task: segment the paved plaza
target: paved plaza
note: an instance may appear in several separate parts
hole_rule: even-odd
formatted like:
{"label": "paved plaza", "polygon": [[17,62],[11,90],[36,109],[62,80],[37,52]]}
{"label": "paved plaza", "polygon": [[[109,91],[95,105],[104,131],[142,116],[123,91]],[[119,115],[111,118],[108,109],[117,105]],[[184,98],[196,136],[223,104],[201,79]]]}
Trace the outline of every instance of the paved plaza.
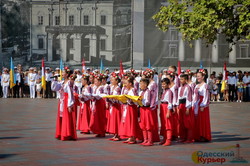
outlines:
{"label": "paved plaza", "polygon": [[[54,138],[56,113],[57,113],[57,99],[20,99],[0,99],[0,166],[23,165],[33,165],[37,166],[42,165],[102,165],[100,166],[110,165],[114,166],[121,165],[144,165],[148,166],[165,165],[195,165],[195,152],[200,151],[199,153],[203,158],[198,161],[209,165],[216,164],[221,164],[220,161],[223,161],[222,165],[250,165],[250,103],[227,103],[223,102],[217,103],[210,104],[210,113],[212,129],[212,142],[208,143],[203,143],[185,144],[175,143],[171,146],[165,147],[156,144],[151,147],[144,147],[140,145],[128,145],[121,142],[114,142],[106,140],[112,136],[109,135],[105,138],[95,138],[93,134],[87,135],[82,135],[78,133],[79,140],[75,141],[59,141]],[[239,159],[245,162],[233,162],[234,158]],[[235,148],[238,143],[241,148]]]}

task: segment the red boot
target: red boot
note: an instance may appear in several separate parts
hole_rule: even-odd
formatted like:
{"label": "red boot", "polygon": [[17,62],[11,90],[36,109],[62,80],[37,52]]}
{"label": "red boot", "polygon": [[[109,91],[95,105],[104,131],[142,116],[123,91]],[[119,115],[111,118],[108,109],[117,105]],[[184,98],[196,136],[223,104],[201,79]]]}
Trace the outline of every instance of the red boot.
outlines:
{"label": "red boot", "polygon": [[153,144],[153,138],[152,131],[147,131],[147,135],[148,139],[147,143],[144,144],[144,146],[152,146]]}
{"label": "red boot", "polygon": [[143,132],[143,137],[144,141],[140,144],[142,145],[146,144],[148,142],[148,138],[147,131],[145,130],[141,131]]}
{"label": "red boot", "polygon": [[183,143],[193,143],[194,141],[193,133],[192,129],[188,129],[187,134],[187,140]]}
{"label": "red boot", "polygon": [[163,145],[164,146],[170,146],[171,144],[172,134],[172,130],[167,130],[166,132],[166,136],[167,140],[166,141]]}

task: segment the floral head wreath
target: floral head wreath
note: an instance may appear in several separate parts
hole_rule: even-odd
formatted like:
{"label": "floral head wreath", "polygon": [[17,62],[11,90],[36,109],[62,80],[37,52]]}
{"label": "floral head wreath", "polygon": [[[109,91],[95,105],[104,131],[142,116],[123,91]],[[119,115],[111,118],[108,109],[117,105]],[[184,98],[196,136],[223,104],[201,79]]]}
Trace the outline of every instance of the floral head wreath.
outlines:
{"label": "floral head wreath", "polygon": [[146,71],[148,71],[152,76],[154,73],[155,72],[151,69],[148,69],[147,67]]}
{"label": "floral head wreath", "polygon": [[199,73],[202,73],[202,75],[206,75],[206,73],[204,69],[199,69]]}
{"label": "floral head wreath", "polygon": [[191,74],[193,72],[189,69],[187,69],[186,72],[187,74]]}
{"label": "floral head wreath", "polygon": [[76,75],[75,74],[71,74],[69,78],[69,79],[74,80],[76,79]]}
{"label": "floral head wreath", "polygon": [[120,79],[119,75],[114,72],[110,74],[112,75],[111,76],[117,80]]}
{"label": "floral head wreath", "polygon": [[169,70],[167,71],[169,75],[174,76],[176,74],[172,71]]}
{"label": "floral head wreath", "polygon": [[87,74],[83,74],[82,77],[84,79],[88,79],[89,77],[89,75]]}
{"label": "floral head wreath", "polygon": [[96,75],[92,72],[90,72],[91,77],[92,76],[94,76]]}
{"label": "floral head wreath", "polygon": [[70,70],[68,66],[67,66],[65,68],[64,66],[64,70],[67,72],[70,72]]}
{"label": "floral head wreath", "polygon": [[143,74],[146,78],[150,78],[151,77],[151,73],[147,70],[143,72]]}
{"label": "floral head wreath", "polygon": [[102,76],[99,74],[98,76],[98,74],[94,76],[97,80],[102,80]]}
{"label": "floral head wreath", "polygon": [[133,79],[133,77],[128,75],[126,75],[122,78],[128,81],[132,81]]}

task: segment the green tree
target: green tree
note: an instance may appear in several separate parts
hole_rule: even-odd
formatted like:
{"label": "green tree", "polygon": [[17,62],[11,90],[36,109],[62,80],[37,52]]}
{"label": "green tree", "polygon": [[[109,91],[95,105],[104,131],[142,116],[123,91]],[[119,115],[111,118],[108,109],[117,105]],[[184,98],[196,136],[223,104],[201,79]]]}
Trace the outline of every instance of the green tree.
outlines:
{"label": "green tree", "polygon": [[168,0],[164,6],[161,6],[160,10],[152,17],[156,22],[156,26],[163,31],[168,31],[169,26],[173,26],[177,28],[182,34],[184,40],[189,42],[200,38],[205,40],[207,44],[212,44],[217,37],[217,34],[224,34],[228,42],[233,44],[237,41],[246,39],[250,40],[250,0],[181,0]]}

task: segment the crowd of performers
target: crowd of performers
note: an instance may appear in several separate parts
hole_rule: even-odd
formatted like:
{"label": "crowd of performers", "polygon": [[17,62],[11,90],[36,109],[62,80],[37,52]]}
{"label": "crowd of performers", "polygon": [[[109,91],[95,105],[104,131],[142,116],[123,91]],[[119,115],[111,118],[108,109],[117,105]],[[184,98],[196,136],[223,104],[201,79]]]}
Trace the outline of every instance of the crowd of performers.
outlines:
{"label": "crowd of performers", "polygon": [[[56,132],[55,137],[59,140],[65,141],[68,140],[77,140],[77,130],[81,130],[81,134],[87,134],[94,133],[98,137],[105,137],[105,134],[114,134],[110,141],[121,141],[128,144],[135,144],[139,143],[145,146],[151,146],[158,141],[160,145],[169,146],[173,140],[182,143],[205,142],[211,141],[211,134],[209,110],[209,102],[210,100],[208,86],[205,81],[205,72],[202,68],[197,74],[197,83],[193,82],[190,77],[190,69],[183,74],[177,75],[175,66],[170,66],[165,77],[158,82],[154,80],[154,71],[147,68],[144,72],[138,73],[131,69],[130,71],[121,76],[119,73],[113,72],[108,76],[103,74],[95,73],[85,74],[81,76],[81,86],[76,86],[75,82],[77,75],[73,74],[68,67],[65,68],[62,75],[63,81],[59,81],[56,77],[51,85],[51,90],[60,92],[60,97],[58,105],[58,111],[56,123]],[[106,82],[110,79],[110,85]],[[162,89],[159,93],[158,87]],[[161,141],[159,135],[163,136]],[[124,100],[124,96],[128,96]]]}

